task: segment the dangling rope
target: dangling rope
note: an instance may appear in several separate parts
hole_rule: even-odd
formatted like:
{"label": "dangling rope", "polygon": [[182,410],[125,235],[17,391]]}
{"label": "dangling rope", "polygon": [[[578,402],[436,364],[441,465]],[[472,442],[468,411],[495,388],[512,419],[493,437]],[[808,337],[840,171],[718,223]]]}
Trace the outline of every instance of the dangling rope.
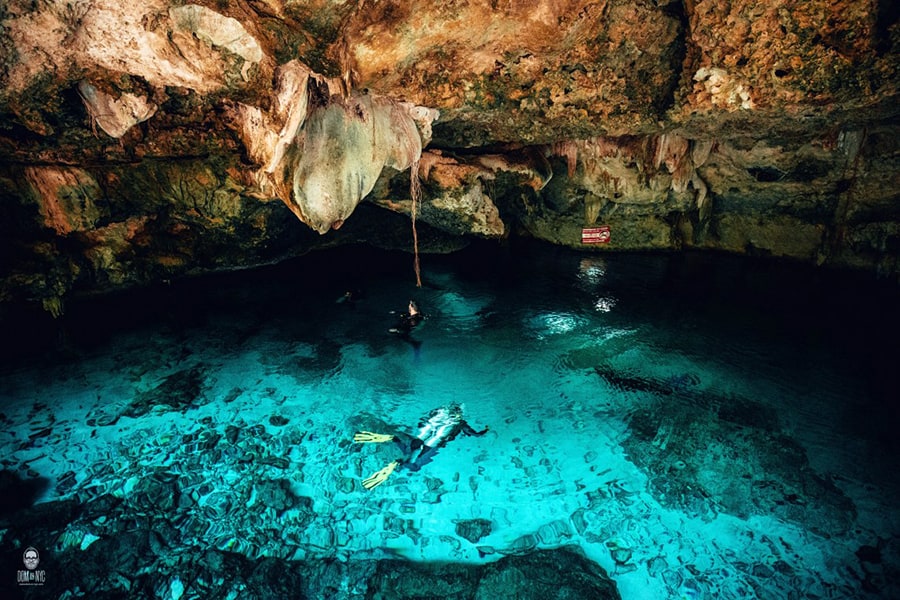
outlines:
{"label": "dangling rope", "polygon": [[413,241],[414,245],[414,269],[416,277],[416,286],[421,288],[422,286],[419,260],[417,230],[416,227],[417,205],[421,197],[421,184],[418,174],[418,168],[419,162],[417,159],[411,166],[410,189],[410,193],[412,201],[411,216]]}

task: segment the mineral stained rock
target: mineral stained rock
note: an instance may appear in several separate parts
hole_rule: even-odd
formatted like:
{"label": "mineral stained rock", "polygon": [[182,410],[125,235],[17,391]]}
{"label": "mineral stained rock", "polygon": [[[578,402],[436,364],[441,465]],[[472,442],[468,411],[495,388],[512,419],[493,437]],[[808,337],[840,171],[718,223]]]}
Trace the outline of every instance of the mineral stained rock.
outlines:
{"label": "mineral stained rock", "polygon": [[330,245],[352,242],[411,248],[410,216],[418,217],[424,250],[454,248],[471,236],[493,238],[522,234],[581,249],[583,227],[609,226],[609,243],[589,246],[592,251],[697,248],[794,259],[822,265],[869,270],[895,279],[900,273],[900,151],[898,130],[898,12],[895,3],[870,0],[652,1],[361,2],[264,0],[247,2],[150,0],[135,4],[107,0],[9,0],[0,7],[0,250],[0,301],[36,301],[58,314],[68,294],[108,290],[202,272],[254,266]]}

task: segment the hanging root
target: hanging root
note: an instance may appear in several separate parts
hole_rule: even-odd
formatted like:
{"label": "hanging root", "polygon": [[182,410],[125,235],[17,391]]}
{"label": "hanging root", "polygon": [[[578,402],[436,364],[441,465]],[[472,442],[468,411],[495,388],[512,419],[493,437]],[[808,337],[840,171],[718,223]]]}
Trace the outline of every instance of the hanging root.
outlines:
{"label": "hanging root", "polygon": [[419,161],[417,158],[411,166],[410,185],[410,193],[412,201],[411,216],[413,241],[414,247],[414,269],[416,277],[416,287],[422,287],[419,259],[417,231],[416,227],[417,205],[420,201],[422,192],[420,179],[418,173]]}

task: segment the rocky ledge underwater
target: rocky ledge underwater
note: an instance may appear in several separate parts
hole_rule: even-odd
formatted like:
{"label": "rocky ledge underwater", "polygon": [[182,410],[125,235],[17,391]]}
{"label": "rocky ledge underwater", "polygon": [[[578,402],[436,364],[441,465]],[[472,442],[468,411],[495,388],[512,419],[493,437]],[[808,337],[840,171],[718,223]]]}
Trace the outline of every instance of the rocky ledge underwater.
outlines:
{"label": "rocky ledge underwater", "polygon": [[[286,417],[275,415],[253,426],[241,420],[225,425],[205,416],[186,434],[169,427],[137,428],[117,441],[107,457],[86,459],[85,468],[56,475],[51,495],[61,499],[31,504],[47,492],[50,481],[31,468],[20,475],[8,468],[0,472],[0,544],[9,576],[3,580],[4,597],[47,598],[449,598],[621,598],[604,568],[587,559],[577,545],[558,545],[571,537],[570,526],[553,524],[503,550],[481,549],[503,558],[489,563],[408,560],[389,550],[391,541],[404,537],[410,544],[434,543],[450,549],[475,544],[492,531],[490,519],[457,519],[453,534],[427,541],[415,526],[416,504],[437,505],[449,490],[438,477],[426,477],[423,489],[410,490],[398,479],[405,492],[404,502],[376,497],[359,498],[363,460],[357,460],[357,477],[343,476],[324,482],[321,468],[307,475],[304,466],[329,445],[346,446],[335,431],[315,433],[312,421],[295,428]],[[111,417],[109,404],[83,419],[88,427],[107,428],[134,418],[189,413],[205,401],[198,366],[163,377],[157,386],[122,404],[120,412]],[[84,448],[72,449],[72,424],[49,417],[48,406],[37,403],[31,408],[31,433],[18,452],[44,458],[53,454],[69,460]],[[41,586],[16,586],[12,578],[24,547],[40,547],[47,575]],[[355,422],[362,427],[386,429],[386,424],[368,416]],[[296,493],[298,483],[317,487],[316,498]],[[234,389],[224,404],[235,401],[242,392]]]}
{"label": "rocky ledge underwater", "polygon": [[[756,321],[732,297],[760,287],[761,273],[750,268],[737,278],[724,266],[700,286],[688,269],[662,257],[586,257],[563,252],[510,274],[506,264],[474,273],[431,258],[423,291],[410,290],[405,255],[396,271],[383,267],[368,273],[365,298],[351,306],[338,301],[347,273],[333,263],[313,294],[294,270],[247,274],[161,293],[140,291],[162,316],[113,332],[57,361],[11,362],[0,374],[2,385],[0,484],[0,582],[4,598],[536,598],[885,598],[900,596],[900,558],[892,416],[879,390],[888,383],[855,378],[861,359],[847,354],[871,336],[890,338],[893,324],[878,332],[851,328],[841,334],[848,343],[834,355],[831,334],[815,328],[800,348]],[[354,444],[354,431],[407,432],[429,408],[462,399],[474,427],[491,426],[484,438],[459,437],[418,473],[401,470],[375,490],[365,490],[361,480],[395,457],[389,444]],[[385,333],[394,308],[415,293],[429,313],[416,348]],[[16,582],[26,547],[40,551],[41,586]],[[807,310],[806,297],[782,286],[772,293],[781,309],[793,303]],[[847,299],[838,296],[818,308],[826,315]],[[877,302],[858,312],[857,319],[876,313]],[[770,304],[755,308],[770,319]]]}

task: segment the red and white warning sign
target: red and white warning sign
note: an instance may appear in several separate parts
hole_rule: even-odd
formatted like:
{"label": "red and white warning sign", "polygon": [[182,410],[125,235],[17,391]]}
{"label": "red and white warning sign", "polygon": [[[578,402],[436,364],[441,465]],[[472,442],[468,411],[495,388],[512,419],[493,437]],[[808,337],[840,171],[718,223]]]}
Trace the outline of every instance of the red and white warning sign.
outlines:
{"label": "red and white warning sign", "polygon": [[610,226],[599,226],[601,227],[585,228],[582,229],[582,244],[602,244],[609,243],[611,238]]}

